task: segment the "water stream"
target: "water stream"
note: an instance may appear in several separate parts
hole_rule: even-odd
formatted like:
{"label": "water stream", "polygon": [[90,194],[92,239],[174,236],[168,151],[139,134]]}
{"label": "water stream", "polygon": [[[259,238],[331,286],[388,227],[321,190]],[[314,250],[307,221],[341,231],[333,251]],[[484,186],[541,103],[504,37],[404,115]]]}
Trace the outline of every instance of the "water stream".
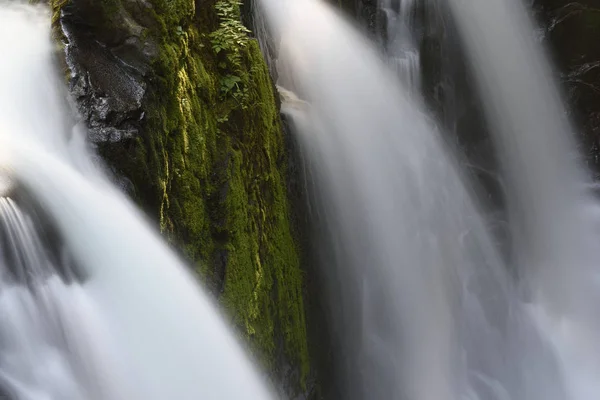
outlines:
{"label": "water stream", "polygon": [[533,39],[534,27],[518,0],[471,1],[448,0],[473,69],[503,167],[513,252],[507,257],[499,257],[500,245],[490,231],[494,218],[482,212],[480,197],[457,153],[426,112],[418,93],[418,57],[407,56],[407,50],[416,48],[410,18],[411,1],[379,3],[387,18],[388,43],[384,57],[342,14],[321,1],[262,1],[275,43],[279,44],[277,76],[285,112],[291,119],[312,179],[313,219],[327,294],[337,353],[338,378],[344,398],[353,399],[590,399],[600,396],[600,389],[592,378],[598,375],[600,331],[594,310],[597,303],[597,228],[591,221],[597,206],[585,191],[588,183],[572,146],[571,132],[547,63]]}
{"label": "water stream", "polygon": [[378,4],[378,8],[383,15],[382,22],[385,32],[385,38],[384,49],[392,68],[396,71],[404,82],[406,88],[413,91],[413,95],[418,96],[421,88],[420,69],[420,59],[419,42],[416,35],[416,27],[417,1],[413,0],[379,0]]}
{"label": "water stream", "polygon": [[[55,68],[50,30],[50,16],[47,8],[0,1],[0,135],[0,167],[5,183],[0,204],[0,397],[19,400],[132,399],[269,399],[270,391],[213,303],[185,265],[178,259],[125,196],[109,182],[86,146],[85,129],[75,128],[64,87]],[[45,224],[53,227],[49,244],[39,229]],[[34,218],[37,209],[45,211],[43,219]]]}
{"label": "water stream", "polygon": [[[507,222],[485,213],[480,194],[456,149],[423,104],[419,26],[415,20],[418,0],[379,0],[385,27],[384,53],[337,10],[320,0],[262,0],[255,8],[255,25],[282,98],[282,110],[289,119],[306,165],[305,185],[310,194],[309,209],[335,349],[335,377],[343,400],[597,400],[600,396],[600,278],[598,242],[600,207],[589,191],[592,182],[580,161],[552,69],[534,36],[535,28],[520,0],[447,0],[493,137],[505,190]],[[270,399],[274,395],[190,269],[176,257],[130,201],[111,183],[86,143],[86,132],[75,120],[54,63],[47,8],[0,0],[0,205],[0,398],[27,400]],[[509,226],[510,254],[506,254],[490,228],[501,221]]]}

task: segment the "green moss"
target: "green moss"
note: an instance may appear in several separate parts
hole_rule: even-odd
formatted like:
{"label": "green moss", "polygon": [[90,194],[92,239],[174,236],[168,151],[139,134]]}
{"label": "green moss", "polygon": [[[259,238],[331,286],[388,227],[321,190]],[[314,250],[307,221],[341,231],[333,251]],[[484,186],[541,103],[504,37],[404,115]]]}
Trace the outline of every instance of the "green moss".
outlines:
{"label": "green moss", "polygon": [[[222,304],[258,359],[268,368],[276,368],[278,344],[283,342],[286,355],[301,371],[301,387],[309,371],[309,364],[302,292],[303,282],[297,249],[290,228],[285,180],[285,155],[282,128],[272,82],[256,41],[245,36],[242,42],[225,46],[224,51],[214,51],[214,32],[238,25],[228,21],[209,4],[195,11],[194,0],[149,0],[153,7],[136,17],[154,23],[145,25],[147,39],[159,44],[159,55],[154,61],[144,105],[146,112],[143,133],[125,146],[99,149],[103,156],[135,184],[137,201],[158,221],[163,233],[192,263],[219,296]],[[224,78],[237,76],[235,90],[223,91]],[[104,5],[104,18],[118,11],[122,17],[124,8]],[[239,55],[232,58],[232,50]]]}
{"label": "green moss", "polygon": [[[53,25],[57,23],[60,17],[60,12],[63,7],[67,4],[68,4],[69,0],[50,0],[49,4],[51,8],[52,12],[52,19],[51,21]],[[38,0],[30,0],[30,2],[34,3],[38,3],[40,1]]]}
{"label": "green moss", "polygon": [[195,0],[152,0],[151,2],[155,8],[157,14],[165,25],[169,27],[175,27],[189,22],[193,17],[195,13]]}
{"label": "green moss", "polygon": [[270,363],[275,349],[274,333],[282,334],[288,355],[300,368],[303,379],[308,375],[309,367],[304,310],[302,298],[302,278],[296,246],[291,234],[285,188],[285,165],[279,161],[285,158],[279,115],[276,108],[272,85],[257,43],[251,40],[245,54],[249,69],[248,80],[243,83],[249,86],[249,105],[246,110],[234,109],[228,123],[230,128],[241,136],[231,145],[239,148],[233,150],[229,165],[227,207],[230,256],[225,279],[224,304],[235,317],[235,321],[259,347],[265,360]]}

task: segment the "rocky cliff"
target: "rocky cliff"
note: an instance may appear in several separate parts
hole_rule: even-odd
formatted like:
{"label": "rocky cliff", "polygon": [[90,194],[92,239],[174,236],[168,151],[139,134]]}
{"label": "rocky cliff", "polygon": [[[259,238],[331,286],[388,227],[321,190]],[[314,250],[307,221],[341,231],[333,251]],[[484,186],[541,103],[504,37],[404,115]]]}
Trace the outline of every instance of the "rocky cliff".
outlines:
{"label": "rocky cliff", "polygon": [[558,68],[572,116],[581,130],[582,150],[587,156],[587,160],[596,172],[600,173],[600,43],[600,5],[597,0],[582,0],[578,1],[562,0],[536,0],[536,4],[543,31],[544,39]]}
{"label": "rocky cliff", "polygon": [[303,393],[310,373],[303,294],[304,287],[296,229],[293,225],[286,187],[288,157],[275,92],[257,43],[240,20],[240,4],[234,0],[51,0],[55,36],[61,46],[67,80],[81,116],[90,129],[90,138],[118,181],[157,224],[158,228],[192,265],[215,294],[261,364],[270,371],[275,381],[282,382],[288,395]]}

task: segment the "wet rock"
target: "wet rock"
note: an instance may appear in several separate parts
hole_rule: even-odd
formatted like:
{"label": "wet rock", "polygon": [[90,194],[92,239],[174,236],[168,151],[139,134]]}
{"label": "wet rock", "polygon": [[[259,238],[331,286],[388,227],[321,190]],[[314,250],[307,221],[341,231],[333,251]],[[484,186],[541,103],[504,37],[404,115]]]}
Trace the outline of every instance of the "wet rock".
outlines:
{"label": "wet rock", "polygon": [[[144,117],[143,102],[146,91],[146,77],[151,70],[150,61],[157,56],[158,46],[153,42],[143,37],[145,30],[119,2],[115,4],[116,9],[111,11],[113,20],[110,24],[100,18],[106,12],[100,12],[95,4],[87,0],[73,1],[62,9],[60,24],[65,44],[66,63],[68,67],[70,88],[80,113],[89,128],[90,139],[94,143],[114,143],[133,138],[139,134],[140,124]],[[134,3],[139,7],[150,7],[147,3],[138,1]]]}
{"label": "wet rock", "polygon": [[582,150],[587,156],[588,163],[595,169],[596,173],[600,172],[600,50],[598,39],[600,35],[600,4],[595,0],[572,1],[568,0],[537,0],[535,3],[541,23],[544,29],[544,40],[551,52],[552,57],[558,69],[572,117],[579,127],[582,146]]}
{"label": "wet rock", "polygon": [[[134,199],[169,240],[177,252],[192,265],[227,309],[239,334],[269,371],[272,379],[282,382],[286,397],[292,398],[310,383],[310,365],[304,315],[303,286],[298,249],[290,227],[285,170],[286,152],[273,85],[256,41],[249,38],[239,47],[240,65],[230,65],[227,56],[212,49],[211,34],[225,25],[216,13],[215,0],[69,0],[52,2],[57,36],[63,40],[71,92],[97,153],[105,162],[117,185]],[[233,74],[238,75],[248,94],[242,105],[239,99],[222,91],[220,82]]]}

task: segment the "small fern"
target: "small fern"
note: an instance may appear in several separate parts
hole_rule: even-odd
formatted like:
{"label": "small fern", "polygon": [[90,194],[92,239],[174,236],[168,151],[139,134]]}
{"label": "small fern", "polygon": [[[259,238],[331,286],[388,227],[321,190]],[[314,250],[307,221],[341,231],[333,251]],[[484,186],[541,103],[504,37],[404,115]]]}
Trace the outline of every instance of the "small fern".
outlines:
{"label": "small fern", "polygon": [[225,73],[220,81],[220,92],[223,97],[232,96],[244,109],[248,94],[244,82],[247,78],[247,73],[244,69],[242,63],[243,60],[242,51],[248,44],[250,30],[243,25],[240,16],[240,7],[241,3],[237,0],[220,0],[214,5],[219,21],[219,28],[210,34],[210,39],[213,51],[219,58],[218,67]]}
{"label": "small fern", "polygon": [[239,69],[243,66],[241,64],[242,58],[241,51],[248,43],[250,30],[245,27],[241,21],[240,16],[240,2],[236,0],[220,0],[214,6],[220,21],[219,28],[210,34],[211,43],[213,49],[216,54],[224,53],[229,65],[231,69]]}

